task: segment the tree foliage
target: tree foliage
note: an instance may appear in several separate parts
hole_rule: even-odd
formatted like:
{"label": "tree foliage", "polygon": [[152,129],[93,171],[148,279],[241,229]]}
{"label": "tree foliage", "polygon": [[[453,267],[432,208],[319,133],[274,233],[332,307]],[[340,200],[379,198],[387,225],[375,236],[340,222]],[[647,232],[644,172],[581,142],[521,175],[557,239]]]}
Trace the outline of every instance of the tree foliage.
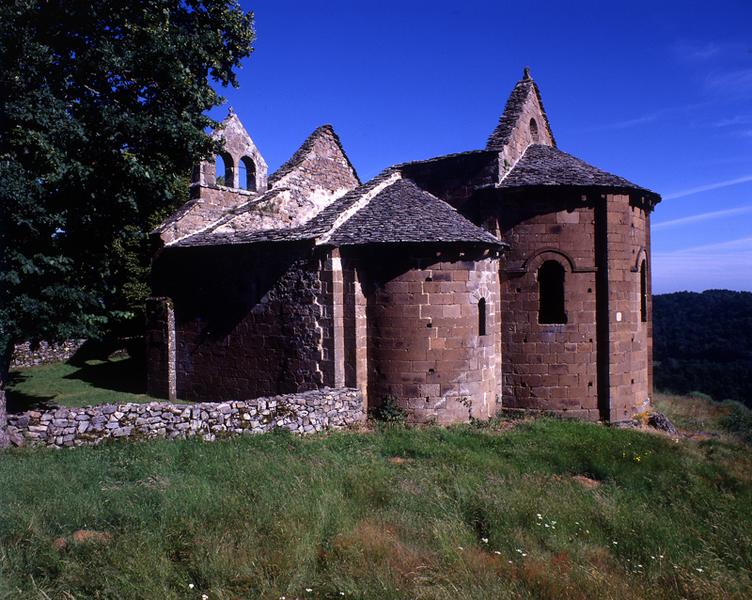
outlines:
{"label": "tree foliage", "polygon": [[215,124],[205,112],[223,101],[211,85],[237,85],[235,71],[252,50],[254,17],[231,0],[12,0],[0,4],[0,386],[7,366],[10,345],[16,340],[95,335],[129,319],[146,293],[145,276],[149,265],[148,231],[187,197],[187,177],[194,162],[216,150],[205,129]]}
{"label": "tree foliage", "polygon": [[752,293],[721,290],[709,290],[701,293],[681,292],[654,296],[653,300],[655,380],[655,387],[681,393],[699,391],[710,395],[716,400],[732,399],[752,406]]}

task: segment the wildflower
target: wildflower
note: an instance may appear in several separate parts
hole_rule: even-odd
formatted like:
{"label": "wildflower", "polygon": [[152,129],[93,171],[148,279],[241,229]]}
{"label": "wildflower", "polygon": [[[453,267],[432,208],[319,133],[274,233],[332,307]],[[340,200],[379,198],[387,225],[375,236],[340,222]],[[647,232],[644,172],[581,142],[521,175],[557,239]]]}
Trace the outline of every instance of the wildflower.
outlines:
{"label": "wildflower", "polygon": [[653,555],[651,555],[651,559],[655,560],[655,556]]}
{"label": "wildflower", "polygon": [[543,518],[541,514],[542,513],[537,513],[536,515],[539,520],[541,520]]}
{"label": "wildflower", "polygon": [[642,564],[638,564],[637,566],[638,568],[642,568],[643,566]]}
{"label": "wildflower", "polygon": [[306,588],[305,590],[307,593],[311,593],[313,591],[312,588]]}
{"label": "wildflower", "polygon": [[703,569],[698,567],[697,569],[696,567],[696,571],[698,571],[700,573],[704,572],[703,571]]}
{"label": "wildflower", "polygon": [[458,549],[461,551],[465,549],[461,546],[458,546]]}
{"label": "wildflower", "polygon": [[660,559],[663,559],[664,557],[663,553],[662,555],[661,553],[659,556]]}
{"label": "wildflower", "polygon": [[340,591],[339,594],[340,596],[344,596],[346,595],[345,592]]}
{"label": "wildflower", "polygon": [[194,587],[195,587],[193,583],[189,583],[191,584],[188,584],[188,588],[190,589],[194,589]]}
{"label": "wildflower", "polygon": [[490,541],[489,540],[488,538],[481,538],[481,541],[486,544]]}
{"label": "wildflower", "polygon": [[545,523],[544,526],[545,528],[549,528],[551,526],[547,523]]}
{"label": "wildflower", "polygon": [[521,554],[524,552],[520,549],[516,549],[516,552]]}
{"label": "wildflower", "polygon": [[551,521],[551,524],[554,525],[558,522],[556,521]]}
{"label": "wildflower", "polygon": [[616,541],[611,542],[614,544],[612,545],[618,545],[618,542]]}
{"label": "wildflower", "polygon": [[500,555],[501,555],[501,552],[497,550],[493,552],[495,553],[493,554]]}
{"label": "wildflower", "polygon": [[508,561],[509,564],[513,564],[513,561],[511,560]]}
{"label": "wildflower", "polygon": [[521,555],[524,557],[528,556],[526,555],[528,554],[523,552]]}

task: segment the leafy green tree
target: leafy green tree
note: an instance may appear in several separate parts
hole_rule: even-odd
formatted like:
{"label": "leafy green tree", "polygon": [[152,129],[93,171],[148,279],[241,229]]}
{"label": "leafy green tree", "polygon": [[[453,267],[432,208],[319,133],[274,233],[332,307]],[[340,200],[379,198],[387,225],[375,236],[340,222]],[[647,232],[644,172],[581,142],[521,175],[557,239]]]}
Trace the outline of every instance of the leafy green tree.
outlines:
{"label": "leafy green tree", "polygon": [[212,86],[237,86],[235,71],[252,50],[254,17],[232,0],[9,0],[0,4],[0,446],[5,441],[5,402],[3,392],[14,342],[96,335],[130,319],[147,292],[146,283],[149,261],[148,231],[187,197],[187,178],[193,163],[217,150],[205,131],[215,124],[205,112],[223,102]]}

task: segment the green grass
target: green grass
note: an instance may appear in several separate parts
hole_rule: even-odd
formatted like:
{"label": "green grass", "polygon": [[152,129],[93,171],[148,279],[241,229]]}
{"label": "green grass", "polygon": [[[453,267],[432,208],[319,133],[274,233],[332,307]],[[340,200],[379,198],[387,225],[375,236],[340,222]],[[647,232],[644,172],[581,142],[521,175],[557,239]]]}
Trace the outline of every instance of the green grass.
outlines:
{"label": "green grass", "polygon": [[46,407],[54,405],[76,407],[100,404],[133,402],[140,403],[155,400],[145,394],[145,380],[143,371],[133,358],[112,358],[110,359],[91,359],[74,364],[60,363],[39,366],[12,372],[8,393],[9,409],[16,412],[37,407]]}
{"label": "green grass", "polygon": [[[748,448],[728,433],[709,439],[676,442],[660,436],[583,423],[542,419],[515,424],[416,429],[392,428],[299,438],[280,433],[205,443],[197,440],[111,443],[100,447],[69,450],[25,449],[9,451],[0,461],[0,598],[196,598],[342,598],[385,599],[614,598],[743,598],[752,596],[752,458]],[[62,552],[53,548],[53,540],[79,529],[105,531],[114,537],[108,545],[72,545]],[[582,474],[601,482],[596,489],[586,489],[572,478]]]}

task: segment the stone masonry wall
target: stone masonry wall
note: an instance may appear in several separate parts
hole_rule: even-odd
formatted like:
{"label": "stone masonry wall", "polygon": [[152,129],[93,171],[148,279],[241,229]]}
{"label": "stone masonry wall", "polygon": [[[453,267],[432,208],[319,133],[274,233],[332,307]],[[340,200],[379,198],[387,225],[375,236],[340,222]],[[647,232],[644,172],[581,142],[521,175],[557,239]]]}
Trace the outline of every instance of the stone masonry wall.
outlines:
{"label": "stone masonry wall", "polygon": [[649,366],[652,361],[652,333],[650,329],[650,291],[648,285],[648,320],[642,323],[640,307],[640,264],[645,259],[650,273],[648,238],[648,219],[646,211],[632,203],[628,195],[608,195],[601,199],[605,204],[604,215],[606,219],[607,251],[603,266],[608,270],[608,298],[609,302],[608,325],[609,353],[608,376],[610,407],[609,421],[620,421],[632,418],[634,414],[648,408],[651,391],[649,377]]}
{"label": "stone masonry wall", "polygon": [[[197,401],[217,400],[224,401],[268,395],[299,392],[333,384],[322,371],[325,312],[321,277],[323,256],[316,255],[308,245],[278,244],[271,247],[260,245],[167,249],[154,267],[155,295],[172,299],[175,310],[176,382],[178,399]],[[161,324],[156,320],[147,332],[149,358],[162,356],[164,336],[160,339]],[[151,384],[159,382],[159,378],[151,378],[149,385],[149,393],[165,394]]]}
{"label": "stone masonry wall", "polygon": [[295,395],[257,398],[253,400],[222,403],[180,404],[165,403],[104,405],[81,408],[62,408],[46,411],[31,411],[10,416],[8,431],[15,444],[42,445],[53,447],[67,447],[98,444],[105,440],[115,438],[143,439],[150,438],[185,438],[197,436],[209,441],[219,437],[240,434],[264,433],[278,427],[302,434],[351,426],[364,420],[361,398],[357,390],[344,388],[338,389],[326,388]]}
{"label": "stone masonry wall", "polygon": [[[520,110],[517,121],[511,133],[509,140],[502,150],[500,157],[505,172],[514,166],[530,144],[554,145],[546,125],[546,118],[536,94],[531,90]],[[538,132],[531,130],[531,122],[534,118]]]}
{"label": "stone masonry wall", "polygon": [[[471,418],[486,419],[494,414],[500,389],[501,347],[499,312],[498,260],[489,256],[471,256],[455,250],[434,251],[431,257],[410,254],[401,248],[390,254],[381,249],[379,263],[372,262],[368,271],[368,356],[369,368],[368,391],[369,404],[377,405],[390,398],[410,414],[411,419],[418,422],[435,421],[441,424],[466,421]],[[482,298],[486,304],[486,330],[483,336],[479,330],[479,302]]]}
{"label": "stone masonry wall", "polygon": [[[502,288],[503,356],[503,407],[555,411],[593,420],[599,419],[598,402],[594,214],[592,202],[578,194],[561,196],[543,195],[512,194],[504,199],[504,209],[499,217],[502,236],[512,246],[506,256]],[[541,324],[538,319],[539,305],[538,268],[547,260],[557,261],[565,270],[565,309],[568,321],[564,324]]]}
{"label": "stone masonry wall", "polygon": [[59,343],[51,343],[43,341],[36,345],[26,342],[19,344],[15,346],[10,366],[11,369],[15,369],[26,368],[43,364],[47,364],[67,361],[79,350],[86,340],[80,339],[76,340],[69,340]]}

